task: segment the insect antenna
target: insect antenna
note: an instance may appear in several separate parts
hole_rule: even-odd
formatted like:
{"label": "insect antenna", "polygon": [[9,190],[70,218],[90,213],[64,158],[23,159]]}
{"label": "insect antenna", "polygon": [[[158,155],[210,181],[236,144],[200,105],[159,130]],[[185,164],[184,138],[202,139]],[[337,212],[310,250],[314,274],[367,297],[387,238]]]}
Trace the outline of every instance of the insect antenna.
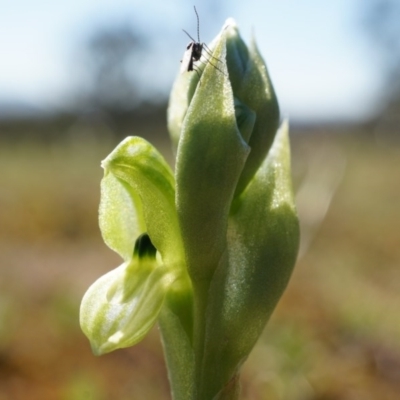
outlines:
{"label": "insect antenna", "polygon": [[200,44],[201,40],[200,42],[199,26],[199,16],[195,6],[194,5],[194,9],[197,17],[197,25],[198,41]]}

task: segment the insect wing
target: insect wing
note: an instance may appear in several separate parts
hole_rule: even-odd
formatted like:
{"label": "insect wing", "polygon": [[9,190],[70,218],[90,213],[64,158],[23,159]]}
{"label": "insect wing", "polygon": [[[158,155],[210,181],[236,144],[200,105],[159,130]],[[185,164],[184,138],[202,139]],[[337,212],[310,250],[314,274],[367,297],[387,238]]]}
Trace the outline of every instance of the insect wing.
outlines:
{"label": "insect wing", "polygon": [[186,51],[185,51],[181,62],[181,66],[180,71],[181,73],[193,70],[193,59],[192,61],[193,53],[193,46],[194,42],[191,42],[187,47]]}

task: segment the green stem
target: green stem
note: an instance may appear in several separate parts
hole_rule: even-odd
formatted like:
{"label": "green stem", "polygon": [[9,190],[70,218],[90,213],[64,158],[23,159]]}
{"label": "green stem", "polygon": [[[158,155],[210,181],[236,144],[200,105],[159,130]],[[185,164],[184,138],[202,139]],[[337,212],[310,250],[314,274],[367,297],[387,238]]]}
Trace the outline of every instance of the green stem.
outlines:
{"label": "green stem", "polygon": [[191,284],[187,275],[181,278],[180,282],[176,281],[176,287],[174,291],[170,291],[167,295],[162,309],[159,315],[159,324],[171,388],[171,392],[173,400],[187,400],[192,398],[194,379],[194,374],[193,333],[193,300]]}
{"label": "green stem", "polygon": [[203,373],[203,363],[205,343],[206,327],[206,315],[208,300],[208,294],[210,283],[204,280],[205,281],[197,282],[194,288],[194,335],[193,339],[195,359],[195,383],[193,400],[201,400],[204,391],[203,384],[204,380]]}

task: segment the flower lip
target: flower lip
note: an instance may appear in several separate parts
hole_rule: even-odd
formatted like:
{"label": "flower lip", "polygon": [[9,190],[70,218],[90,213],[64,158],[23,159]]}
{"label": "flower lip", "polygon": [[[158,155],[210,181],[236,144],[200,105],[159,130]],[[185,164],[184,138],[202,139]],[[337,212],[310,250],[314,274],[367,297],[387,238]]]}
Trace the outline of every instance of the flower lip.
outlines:
{"label": "flower lip", "polygon": [[149,257],[150,258],[155,258],[157,250],[153,244],[148,234],[146,233],[141,234],[136,241],[134,251],[134,256],[136,256],[139,258]]}

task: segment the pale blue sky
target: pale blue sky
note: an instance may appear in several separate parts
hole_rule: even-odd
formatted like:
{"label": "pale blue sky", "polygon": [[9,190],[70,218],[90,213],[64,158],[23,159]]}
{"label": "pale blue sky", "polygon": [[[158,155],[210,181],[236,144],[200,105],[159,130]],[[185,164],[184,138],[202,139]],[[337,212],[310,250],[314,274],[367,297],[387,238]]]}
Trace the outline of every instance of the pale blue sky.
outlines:
{"label": "pale blue sky", "polygon": [[[294,119],[316,121],[322,119],[354,119],[366,115],[373,105],[380,82],[379,67],[371,54],[360,30],[360,10],[363,0],[333,0],[329,1],[313,0],[248,0],[244,2],[220,2],[220,9],[213,12],[213,6],[204,0],[195,0],[200,16],[202,40],[208,42],[216,35],[227,17],[235,18],[244,39],[249,40],[253,28],[261,52],[268,65],[280,102],[283,113]],[[158,58],[152,71],[147,65],[138,67],[142,81],[148,81],[154,92],[167,93],[179,69],[181,57],[188,39],[182,32],[181,27],[196,35],[196,20],[193,10],[193,1],[175,0],[53,0],[0,0],[0,101],[22,101],[44,109],[61,105],[76,87],[78,81],[73,69],[74,57],[79,57],[78,46],[97,25],[110,25],[119,21],[127,21],[139,30],[145,32],[155,40],[154,46],[157,50]]]}

